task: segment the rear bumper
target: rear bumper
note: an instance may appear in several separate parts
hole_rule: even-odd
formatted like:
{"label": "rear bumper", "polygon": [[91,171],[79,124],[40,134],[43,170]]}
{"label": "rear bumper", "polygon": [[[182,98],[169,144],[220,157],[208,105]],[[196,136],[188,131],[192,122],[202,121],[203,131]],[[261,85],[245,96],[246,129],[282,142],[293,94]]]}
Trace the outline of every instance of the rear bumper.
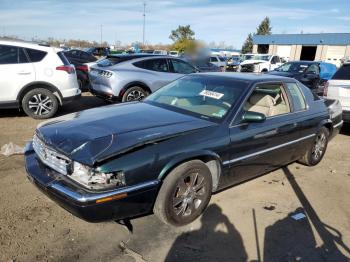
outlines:
{"label": "rear bumper", "polygon": [[[159,183],[159,180],[154,180],[132,186],[125,187],[102,192],[96,192],[89,191],[74,183],[68,178],[63,175],[59,174],[46,166],[38,159],[31,145],[28,143],[25,154],[25,163],[28,179],[50,198],[62,207],[74,215],[89,222],[97,222],[122,219],[133,217],[150,213],[157,195]],[[106,201],[108,198],[113,199]]]}
{"label": "rear bumper", "polygon": [[109,87],[102,85],[90,82],[90,92],[97,97],[101,98],[105,100],[112,101],[119,101],[120,99],[119,97],[114,95],[113,90]]}

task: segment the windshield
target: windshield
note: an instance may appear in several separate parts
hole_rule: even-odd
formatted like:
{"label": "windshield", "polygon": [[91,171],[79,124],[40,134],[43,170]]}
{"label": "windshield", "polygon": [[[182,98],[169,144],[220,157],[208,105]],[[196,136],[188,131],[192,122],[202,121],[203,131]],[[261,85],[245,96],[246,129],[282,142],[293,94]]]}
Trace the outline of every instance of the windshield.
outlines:
{"label": "windshield", "polygon": [[308,64],[300,63],[295,63],[297,62],[291,63],[292,62],[288,62],[284,64],[283,65],[276,69],[276,71],[283,72],[297,73],[301,73],[305,72],[305,71],[309,66]]}
{"label": "windshield", "polygon": [[230,78],[204,75],[193,75],[189,76],[186,76],[171,83],[165,86],[146,98],[144,102],[150,102],[170,109],[176,111],[215,121],[220,121],[235,104],[245,89],[247,83],[242,81],[231,79]]}
{"label": "windshield", "polygon": [[270,55],[257,55],[251,54],[249,55],[242,55],[241,61],[242,59],[242,61],[247,60],[260,60],[269,61],[271,57]]}
{"label": "windshield", "polygon": [[171,51],[170,53],[171,55],[175,55],[179,53],[176,51]]}

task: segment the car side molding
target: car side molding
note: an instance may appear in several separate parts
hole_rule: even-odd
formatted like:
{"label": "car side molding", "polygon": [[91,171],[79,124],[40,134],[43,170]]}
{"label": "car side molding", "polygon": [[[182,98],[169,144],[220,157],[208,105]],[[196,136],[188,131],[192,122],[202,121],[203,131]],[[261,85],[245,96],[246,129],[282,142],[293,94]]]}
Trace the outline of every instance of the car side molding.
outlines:
{"label": "car side molding", "polygon": [[313,137],[317,135],[316,134],[313,134],[306,136],[286,143],[259,151],[240,157],[226,161],[223,162],[223,165],[226,165],[241,161],[246,159],[249,158],[262,154],[278,149],[292,144],[297,143],[299,142]]}

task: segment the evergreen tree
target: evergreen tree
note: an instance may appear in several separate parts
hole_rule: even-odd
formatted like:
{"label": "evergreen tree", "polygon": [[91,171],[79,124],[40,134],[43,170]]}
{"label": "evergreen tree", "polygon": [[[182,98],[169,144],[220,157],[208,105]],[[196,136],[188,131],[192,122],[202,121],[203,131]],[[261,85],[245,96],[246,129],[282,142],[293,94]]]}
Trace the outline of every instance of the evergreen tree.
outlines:
{"label": "evergreen tree", "polygon": [[251,53],[253,49],[253,42],[252,35],[250,32],[244,43],[242,47],[241,53],[242,52],[243,54],[247,53]]}
{"label": "evergreen tree", "polygon": [[270,25],[270,21],[269,17],[265,17],[264,19],[257,28],[257,30],[256,34],[259,35],[271,35],[271,29],[272,29]]}

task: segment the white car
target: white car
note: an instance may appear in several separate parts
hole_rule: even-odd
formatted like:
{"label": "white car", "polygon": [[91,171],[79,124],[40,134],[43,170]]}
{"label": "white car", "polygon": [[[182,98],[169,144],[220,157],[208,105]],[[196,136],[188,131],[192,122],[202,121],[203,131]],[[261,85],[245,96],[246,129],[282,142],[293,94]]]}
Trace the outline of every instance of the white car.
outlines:
{"label": "white car", "polygon": [[165,50],[155,50],[153,53],[153,54],[158,55],[168,55],[168,52]]}
{"label": "white car", "polygon": [[215,55],[211,55],[213,56],[210,56],[210,63],[211,63],[221,68],[222,71],[225,71],[226,70],[227,62],[225,58],[220,56]]}
{"label": "white car", "polygon": [[253,73],[267,72],[275,69],[283,64],[279,56],[274,55],[262,54],[245,54],[241,56],[242,63],[241,61],[239,69],[240,72],[255,72]]}
{"label": "white car", "polygon": [[324,91],[324,95],[326,98],[339,100],[340,104],[342,105],[343,111],[343,121],[349,123],[350,123],[350,63],[344,63],[333,76],[325,85]]}
{"label": "white car", "polygon": [[40,119],[50,118],[54,116],[60,106],[80,96],[81,92],[78,85],[76,73],[74,66],[70,64],[64,55],[61,49],[41,45],[32,43],[9,41],[0,41],[0,108],[22,108],[27,115],[33,118]]}

